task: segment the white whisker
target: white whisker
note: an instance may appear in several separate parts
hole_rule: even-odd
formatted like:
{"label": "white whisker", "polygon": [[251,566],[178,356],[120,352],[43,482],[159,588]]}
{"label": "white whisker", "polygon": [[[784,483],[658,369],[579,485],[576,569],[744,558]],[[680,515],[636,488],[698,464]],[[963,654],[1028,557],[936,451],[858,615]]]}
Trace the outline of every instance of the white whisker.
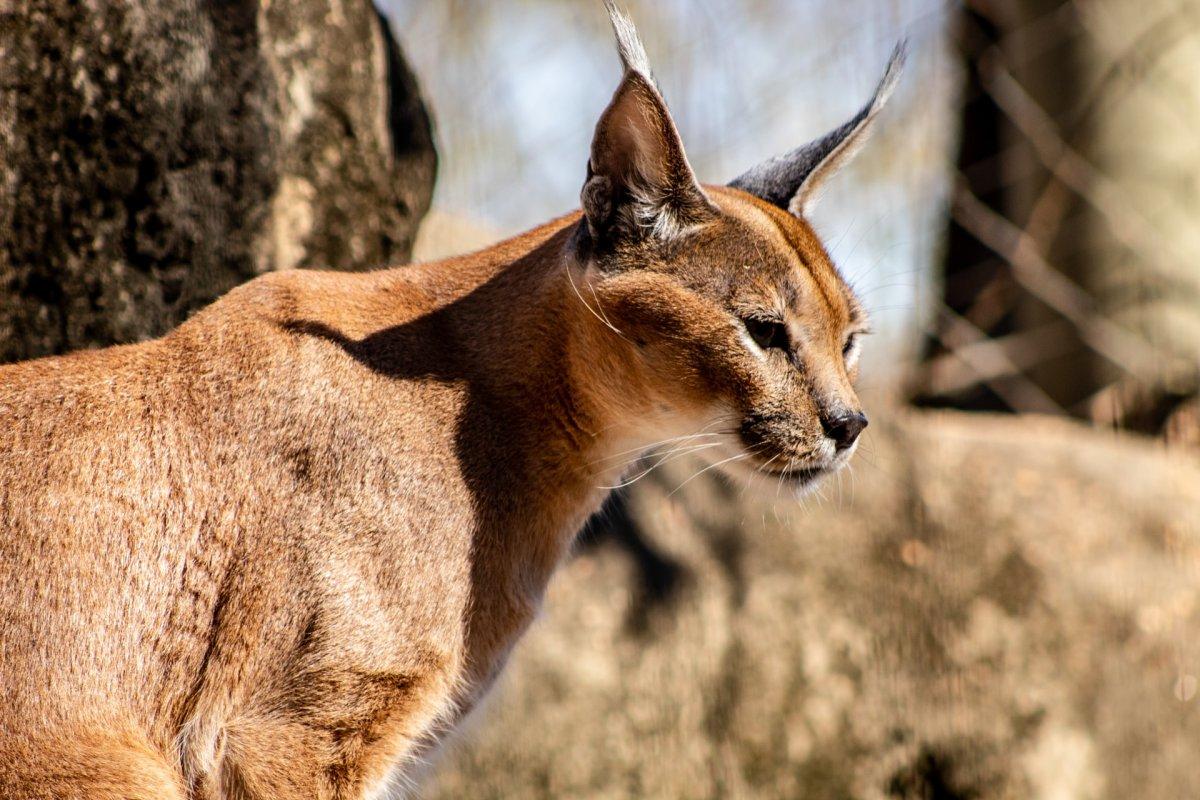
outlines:
{"label": "white whisker", "polygon": [[777,454],[756,468],[756,472],[765,472],[768,467],[776,460],[780,458],[782,454]]}
{"label": "white whisker", "polygon": [[706,423],[696,432],[669,438],[643,445],[605,456],[588,463],[589,467],[613,461],[635,454],[639,457],[664,445],[696,438],[703,436],[719,436],[732,434],[733,430],[708,431],[712,426],[726,422],[732,422],[732,419],[726,416],[718,416]]}
{"label": "white whisker", "polygon": [[709,465],[700,470],[681,483],[667,495],[670,497],[678,491],[685,485],[706,472],[714,468],[726,463],[747,458],[753,453],[751,452],[742,452],[735,455]]}
{"label": "white whisker", "polygon": [[723,432],[699,432],[670,438],[605,456],[590,462],[587,466],[593,466],[627,457],[638,458],[642,454],[649,453],[660,447],[669,444],[686,441],[703,437],[723,435]]}
{"label": "white whisker", "polygon": [[568,279],[574,293],[587,310],[595,317],[620,337],[629,341],[627,337],[606,319],[596,312],[587,302],[579,291],[573,279],[571,272],[571,268],[568,264],[566,268]]}
{"label": "white whisker", "polygon": [[719,446],[720,442],[702,444],[680,447],[671,449],[663,456],[633,478],[619,483],[613,486],[602,486],[598,488],[613,490],[623,488],[633,484],[650,473],[653,469],[670,460],[706,449]]}

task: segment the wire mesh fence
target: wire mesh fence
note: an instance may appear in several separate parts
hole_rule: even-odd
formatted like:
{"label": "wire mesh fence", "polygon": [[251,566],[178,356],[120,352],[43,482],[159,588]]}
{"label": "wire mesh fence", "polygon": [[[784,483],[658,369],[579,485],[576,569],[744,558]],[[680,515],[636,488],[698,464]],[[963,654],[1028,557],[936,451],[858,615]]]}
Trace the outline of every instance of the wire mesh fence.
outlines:
{"label": "wire mesh fence", "polygon": [[1192,76],[1200,59],[1200,4],[1189,2],[1106,3],[1074,0],[972,1],[959,8],[950,35],[966,69],[961,144],[954,170],[943,289],[923,363],[914,378],[913,395],[923,404],[1068,415],[1185,439],[1194,425],[1197,357],[1200,352],[1200,276],[1196,247],[1200,153],[1193,133],[1200,99]]}

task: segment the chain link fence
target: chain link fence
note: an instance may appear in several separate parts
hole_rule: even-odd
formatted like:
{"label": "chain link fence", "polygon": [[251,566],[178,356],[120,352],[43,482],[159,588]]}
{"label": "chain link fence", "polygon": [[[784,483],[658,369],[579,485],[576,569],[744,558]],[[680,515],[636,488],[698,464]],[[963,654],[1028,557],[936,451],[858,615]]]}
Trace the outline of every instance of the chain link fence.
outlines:
{"label": "chain link fence", "polygon": [[943,288],[923,363],[914,377],[912,393],[920,404],[1074,416],[1196,443],[1196,368],[1200,360],[1200,140],[1194,133],[1200,118],[1200,85],[1194,80],[1200,60],[1200,4],[1190,0],[1148,0],[1142,3],[1083,0],[972,0],[957,10],[950,34],[966,70],[959,153],[954,167]]}

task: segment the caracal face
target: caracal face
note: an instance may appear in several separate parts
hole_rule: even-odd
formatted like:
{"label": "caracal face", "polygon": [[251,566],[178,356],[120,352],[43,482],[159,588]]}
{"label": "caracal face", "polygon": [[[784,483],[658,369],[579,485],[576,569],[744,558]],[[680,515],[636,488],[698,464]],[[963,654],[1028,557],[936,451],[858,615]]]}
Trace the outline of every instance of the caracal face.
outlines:
{"label": "caracal face", "polygon": [[645,389],[698,429],[724,440],[721,447],[711,448],[736,474],[767,474],[802,487],[847,463],[867,422],[854,389],[862,337],[869,330],[865,312],[806,222],[740,191],[721,187],[705,187],[717,214],[669,248],[651,241],[624,246],[598,259],[591,284],[601,308],[616,329],[639,347]]}
{"label": "caracal face", "polygon": [[[850,460],[867,420],[854,389],[863,335],[869,331],[866,313],[806,220],[824,182],[859,149],[893,87],[905,56],[899,45],[871,101],[855,117],[823,138],[756,166],[726,186],[700,186],[693,175],[671,116],[649,73],[645,55],[627,19],[610,7],[626,74],[597,126],[581,200],[586,223],[577,236],[583,285],[578,297],[617,335],[633,344],[639,357],[622,366],[633,373],[642,407],[623,410],[666,435],[690,431],[704,435],[703,455],[715,456],[733,472],[748,476],[765,475],[803,489]],[[602,384],[606,376],[600,369],[594,379]]]}

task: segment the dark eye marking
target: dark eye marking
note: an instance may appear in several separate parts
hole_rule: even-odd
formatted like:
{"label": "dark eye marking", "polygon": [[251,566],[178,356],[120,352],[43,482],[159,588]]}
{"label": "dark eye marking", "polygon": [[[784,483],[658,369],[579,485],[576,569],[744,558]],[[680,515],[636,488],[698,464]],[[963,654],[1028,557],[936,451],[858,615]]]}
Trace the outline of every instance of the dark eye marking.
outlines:
{"label": "dark eye marking", "polygon": [[863,337],[873,332],[869,329],[863,329],[850,333],[847,337],[842,350],[843,358],[847,360],[856,356],[860,348]]}
{"label": "dark eye marking", "polygon": [[785,352],[789,350],[789,339],[786,327],[780,321],[750,317],[741,320],[752,340],[762,349],[777,349]]}
{"label": "dark eye marking", "polygon": [[852,333],[847,338],[842,350],[843,356],[848,356],[858,343],[860,333]]}

